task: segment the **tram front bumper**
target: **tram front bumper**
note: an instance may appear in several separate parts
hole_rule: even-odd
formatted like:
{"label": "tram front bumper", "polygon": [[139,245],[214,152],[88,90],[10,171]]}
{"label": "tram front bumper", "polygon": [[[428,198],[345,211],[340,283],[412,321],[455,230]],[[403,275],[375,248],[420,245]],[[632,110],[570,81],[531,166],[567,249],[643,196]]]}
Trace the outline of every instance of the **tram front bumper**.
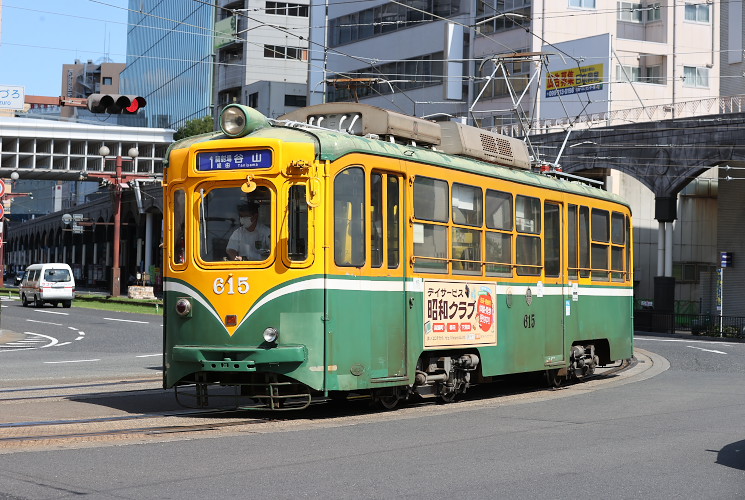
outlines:
{"label": "tram front bumper", "polygon": [[288,345],[270,348],[218,347],[203,347],[177,346],[172,349],[172,361],[176,363],[198,363],[203,371],[228,372],[254,372],[262,365],[283,365],[290,364],[297,365],[303,363],[307,358],[306,346],[298,345]]}

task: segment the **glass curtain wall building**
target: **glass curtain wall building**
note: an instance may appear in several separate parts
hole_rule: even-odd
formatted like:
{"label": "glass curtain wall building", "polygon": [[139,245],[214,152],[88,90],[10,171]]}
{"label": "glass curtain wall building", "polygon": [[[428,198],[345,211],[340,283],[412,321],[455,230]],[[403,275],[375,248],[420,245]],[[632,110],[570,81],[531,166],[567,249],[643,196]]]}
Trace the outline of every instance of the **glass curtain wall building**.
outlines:
{"label": "glass curtain wall building", "polygon": [[144,96],[147,100],[147,105],[141,113],[125,117],[133,121],[130,125],[178,129],[189,120],[212,115],[213,44],[215,7],[202,2],[185,2],[178,0],[129,0],[129,7],[127,43],[127,67],[121,74],[121,93]]}

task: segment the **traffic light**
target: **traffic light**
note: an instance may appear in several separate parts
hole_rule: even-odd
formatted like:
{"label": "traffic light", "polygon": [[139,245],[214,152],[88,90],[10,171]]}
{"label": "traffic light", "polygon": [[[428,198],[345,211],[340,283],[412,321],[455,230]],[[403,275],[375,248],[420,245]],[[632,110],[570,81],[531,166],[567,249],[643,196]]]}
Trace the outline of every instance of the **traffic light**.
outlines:
{"label": "traffic light", "polygon": [[145,107],[147,103],[145,97],[130,95],[108,94],[93,94],[87,97],[87,109],[93,113],[126,114],[134,114],[140,109]]}

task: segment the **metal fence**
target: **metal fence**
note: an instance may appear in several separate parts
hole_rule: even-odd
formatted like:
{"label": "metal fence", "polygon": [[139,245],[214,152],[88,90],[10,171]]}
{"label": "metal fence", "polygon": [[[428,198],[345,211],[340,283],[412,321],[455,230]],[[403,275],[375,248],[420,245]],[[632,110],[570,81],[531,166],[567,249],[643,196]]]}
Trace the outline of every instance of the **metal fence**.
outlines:
{"label": "metal fence", "polygon": [[739,338],[745,338],[745,317],[737,316],[724,316],[708,314],[689,314],[667,313],[650,310],[635,310],[634,326],[636,331],[642,331],[672,333],[691,333],[695,335],[720,336]]}

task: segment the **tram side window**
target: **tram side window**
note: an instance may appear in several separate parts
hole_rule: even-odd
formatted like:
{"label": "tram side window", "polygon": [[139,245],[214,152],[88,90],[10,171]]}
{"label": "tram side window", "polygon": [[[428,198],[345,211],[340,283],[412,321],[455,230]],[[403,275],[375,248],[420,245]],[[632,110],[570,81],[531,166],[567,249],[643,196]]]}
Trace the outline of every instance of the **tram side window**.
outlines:
{"label": "tram side window", "polygon": [[591,226],[592,241],[591,250],[592,279],[596,280],[608,280],[609,261],[610,223],[610,213],[606,210],[592,209]]}
{"label": "tram side window", "polygon": [[371,208],[371,229],[370,233],[371,245],[371,263],[372,267],[377,268],[382,267],[383,263],[384,247],[383,218],[383,179],[381,174],[374,172],[371,176]]}
{"label": "tram side window", "polygon": [[[542,257],[540,232],[541,234],[541,199],[519,195],[516,198],[516,226],[518,233],[516,241],[516,254],[517,274],[522,275],[529,275],[533,276],[541,274],[541,265]],[[530,236],[532,234],[537,236]]]}
{"label": "tram side window", "polygon": [[[457,274],[481,274],[481,231],[459,227],[452,227],[452,233],[451,237],[452,245],[451,251],[453,266],[453,272]],[[477,187],[454,183],[452,190],[452,218],[454,224],[481,227],[483,215],[482,203],[482,190]]]}
{"label": "tram side window", "polygon": [[306,185],[295,185],[290,187],[289,192],[289,208],[288,235],[288,256],[291,261],[305,261],[308,257],[308,206],[306,202]]}
{"label": "tram side window", "polygon": [[486,228],[495,231],[487,231],[485,236],[486,254],[486,270],[487,276],[499,276],[508,277],[512,276],[512,231],[514,227],[513,199],[510,193],[487,189],[486,194]]}
{"label": "tram side window", "polygon": [[[423,223],[414,223],[413,229],[415,264],[415,271],[421,272],[444,273],[448,272],[448,238],[446,225]],[[414,182],[414,217],[418,219],[436,222],[447,223],[449,218],[449,190],[447,182],[417,175]]]}
{"label": "tram side window", "polygon": [[184,190],[178,190],[174,192],[173,207],[173,232],[172,253],[174,264],[181,264],[185,263],[185,225],[186,219],[185,208],[186,206]]}
{"label": "tram side window", "polygon": [[618,212],[613,212],[611,216],[611,261],[612,279],[615,281],[624,281],[624,260],[625,230],[625,218],[623,214]]}
{"label": "tram side window", "polygon": [[400,186],[398,177],[388,175],[387,180],[387,240],[388,268],[393,269],[398,268],[400,264],[400,219],[401,215],[400,208]]}
{"label": "tram side window", "polygon": [[365,186],[365,174],[363,169],[359,167],[350,167],[339,173],[336,177],[334,183],[334,253],[336,265],[360,267],[365,264],[365,205],[366,201]]}
{"label": "tram side window", "polygon": [[559,206],[552,203],[546,203],[544,209],[544,247],[545,257],[544,264],[546,277],[559,277],[560,273],[561,259],[561,220]]}
{"label": "tram side window", "polygon": [[568,275],[569,279],[578,279],[578,264],[577,260],[578,254],[578,236],[577,213],[577,205],[569,205],[567,213],[567,235],[568,239],[567,244],[567,259]]}
{"label": "tram side window", "polygon": [[579,221],[579,257],[580,277],[585,278],[590,277],[590,216],[589,207],[585,206],[580,206]]}

